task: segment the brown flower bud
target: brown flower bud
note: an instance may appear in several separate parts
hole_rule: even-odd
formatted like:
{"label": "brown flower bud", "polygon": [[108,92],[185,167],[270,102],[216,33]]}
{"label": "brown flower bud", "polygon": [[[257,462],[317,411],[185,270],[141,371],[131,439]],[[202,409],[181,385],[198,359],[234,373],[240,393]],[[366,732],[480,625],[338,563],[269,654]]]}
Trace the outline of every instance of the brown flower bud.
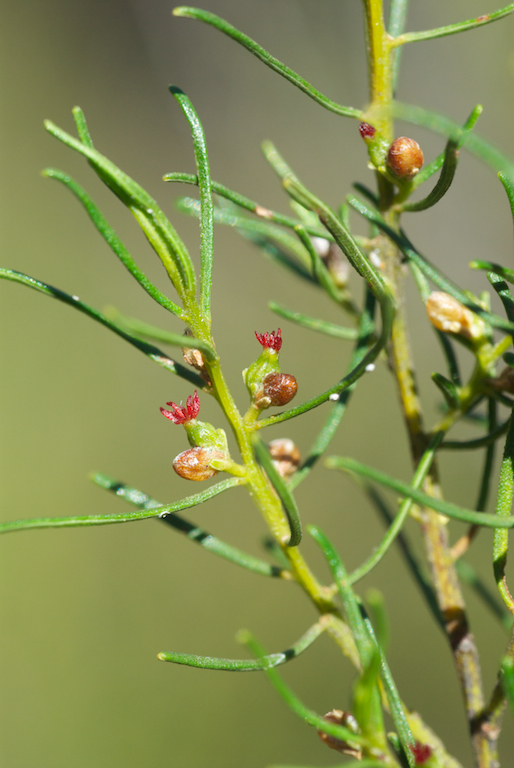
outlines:
{"label": "brown flower bud", "polygon": [[508,366],[502,370],[502,371],[498,377],[489,379],[488,384],[497,390],[506,392],[510,394],[514,394],[514,369]]}
{"label": "brown flower bud", "polygon": [[418,143],[412,139],[405,137],[399,137],[393,142],[389,148],[387,158],[387,167],[400,179],[411,179],[418,173],[423,164],[423,153]]}
{"label": "brown flower bud", "polygon": [[212,450],[207,448],[195,447],[181,453],[173,460],[173,468],[178,475],[186,479],[196,481],[201,481],[210,478],[217,474],[218,470],[211,467],[210,463],[215,460],[226,460],[227,456],[219,451]]}
{"label": "brown flower bud", "polygon": [[[353,756],[359,759],[363,756],[359,745],[350,743],[330,735],[318,729],[318,734],[320,738],[328,747],[341,753]],[[347,728],[357,734],[361,732],[356,720],[351,713],[340,710],[331,710],[322,718],[337,725],[341,725]]]}
{"label": "brown flower bud", "polygon": [[300,452],[292,440],[288,438],[273,439],[269,444],[269,449],[273,462],[279,473],[282,477],[287,477],[294,473],[300,464]]}
{"label": "brown flower bud", "polygon": [[458,334],[470,340],[477,340],[484,336],[486,328],[483,320],[453,297],[447,293],[441,292],[432,292],[428,298],[426,304],[426,309],[429,320],[436,328],[442,331]]}
{"label": "brown flower bud", "polygon": [[255,403],[260,407],[267,407],[270,405],[277,406],[281,406],[290,402],[296,395],[298,386],[295,377],[289,374],[277,373],[269,373],[263,380],[262,385],[262,389],[255,398]]}

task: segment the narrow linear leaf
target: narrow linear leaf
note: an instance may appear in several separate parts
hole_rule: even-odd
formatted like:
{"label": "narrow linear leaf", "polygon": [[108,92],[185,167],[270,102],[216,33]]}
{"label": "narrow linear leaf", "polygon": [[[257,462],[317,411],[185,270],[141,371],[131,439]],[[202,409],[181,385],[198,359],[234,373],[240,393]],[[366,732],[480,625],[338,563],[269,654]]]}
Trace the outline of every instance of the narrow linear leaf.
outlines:
{"label": "narrow linear leaf", "polygon": [[[509,517],[511,512],[514,495],[514,419],[512,414],[506,438],[498,485],[496,507],[496,518],[498,522]],[[493,570],[498,589],[503,600],[510,612],[514,615],[514,600],[508,586],[505,571],[508,549],[508,531],[497,527],[494,532],[493,547]]]}
{"label": "narrow linear leaf", "polygon": [[54,518],[43,518],[13,521],[0,524],[0,533],[4,533],[37,528],[76,527],[99,525],[127,522],[131,522],[152,517],[158,517],[163,518],[176,511],[195,506],[237,485],[240,481],[236,477],[221,482],[200,493],[192,495],[174,503],[158,506],[151,506],[136,512],[114,515],[100,515]]}
{"label": "narrow linear leaf", "polygon": [[408,497],[421,506],[427,507],[449,517],[466,522],[492,528],[509,528],[514,527],[514,516],[497,517],[496,515],[482,513],[460,507],[453,503],[434,498],[425,493],[387,475],[350,458],[336,457],[331,457],[326,460],[326,467],[343,470],[366,478],[387,487],[404,496]]}
{"label": "narrow linear leaf", "polygon": [[[309,273],[311,273],[311,261],[305,248],[298,242],[297,238],[268,222],[252,219],[246,216],[241,216],[230,209],[214,208],[214,222],[235,228],[245,233],[261,235],[274,241],[280,245],[292,251]],[[175,201],[177,210],[199,218],[201,209],[199,201],[192,198],[180,198]]]}
{"label": "narrow linear leaf", "polygon": [[504,694],[508,702],[512,712],[514,715],[514,661],[510,656],[503,659],[501,666],[500,677]]}
{"label": "narrow linear leaf", "polygon": [[[399,510],[382,540],[365,562],[351,573],[349,577],[350,584],[354,584],[366,575],[379,563],[402,530],[403,525],[411,510],[413,502],[411,498],[405,498],[400,506]],[[415,471],[411,485],[411,488],[420,489],[431,467],[435,457],[436,452],[444,436],[442,431],[435,434],[431,440],[429,445],[422,456]]]}
{"label": "narrow linear leaf", "polygon": [[197,349],[201,351],[207,360],[211,361],[217,358],[216,352],[210,344],[194,337],[168,331],[139,320],[135,318],[127,317],[111,306],[106,312],[110,319],[114,321],[119,326],[131,334],[142,336],[163,342],[170,345],[182,348]]}
{"label": "narrow linear leaf", "polygon": [[[406,21],[408,4],[408,0],[391,0],[388,24],[388,33],[391,38],[395,38],[404,33]],[[393,50],[392,54],[393,88],[393,93],[395,93],[397,88],[402,48],[398,47]]]}
{"label": "narrow linear leaf", "polygon": [[60,181],[73,193],[82,204],[97,230],[130,273],[153,299],[171,312],[182,318],[183,311],[157,288],[146,276],[137,265],[128,251],[119,239],[98,208],[82,187],[66,174],[56,169],[49,168],[42,171],[43,176]]}
{"label": "narrow linear leaf", "polygon": [[364,610],[364,621],[367,629],[378,650],[380,662],[380,675],[386,694],[390,709],[390,713],[397,731],[408,764],[411,768],[415,768],[416,762],[412,748],[415,743],[407,717],[405,708],[401,700],[397,687],[393,678],[386,658],[383,649],[377,641],[373,628],[368,616]]}
{"label": "narrow linear leaf", "polygon": [[[261,205],[215,181],[211,180],[212,191],[219,196],[252,213],[265,220],[274,222],[292,229],[301,222],[291,217],[281,214]],[[198,186],[198,175],[183,173],[171,173],[165,175],[162,179],[166,182],[179,182]],[[321,226],[310,226],[304,222],[304,227],[309,234],[329,239],[333,239]]]}
{"label": "narrow linear leaf", "polygon": [[257,459],[264,469],[272,485],[275,489],[279,497],[288,519],[291,533],[290,539],[286,546],[295,547],[300,544],[302,536],[302,528],[298,510],[296,503],[291,491],[276,469],[268,449],[255,433],[252,437],[252,445]]}
{"label": "narrow linear leaf", "polygon": [[514,12],[514,2],[497,11],[493,12],[464,21],[420,32],[405,33],[395,38],[392,42],[392,46],[396,47],[408,43],[437,38],[455,34],[482,26],[498,20]]}
{"label": "narrow linear leaf", "polygon": [[502,436],[507,432],[509,426],[510,420],[509,419],[483,437],[469,440],[457,441],[445,441],[440,445],[440,450],[474,450],[489,446],[493,444]]}
{"label": "narrow linear leaf", "polygon": [[[331,723],[310,710],[306,707],[302,703],[283,681],[277,672],[273,667],[265,667],[266,674],[277,691],[292,711],[303,720],[320,730],[342,740],[357,744],[365,744],[363,737],[354,733],[345,727]],[[247,646],[256,658],[261,659],[267,658],[264,649],[248,631],[240,631],[238,634],[238,640]]]}
{"label": "narrow linear leaf", "polygon": [[299,225],[294,229],[310,257],[312,272],[318,283],[336,303],[342,304],[342,296],[341,292],[337,287],[332,276],[323,262],[320,256],[314,247],[310,238],[303,225]]}
{"label": "narrow linear leaf", "polygon": [[356,329],[343,327],[329,322],[307,316],[302,313],[292,311],[272,301],[267,304],[270,310],[281,317],[294,323],[302,327],[336,338],[348,340],[353,340],[357,338],[358,333]]}
{"label": "narrow linear leaf", "polygon": [[81,142],[87,146],[93,149],[93,143],[90,135],[85,116],[82,110],[79,106],[75,106],[72,110],[73,117],[75,122],[78,134]]}
{"label": "narrow linear leaf", "polygon": [[270,54],[253,40],[216,15],[196,8],[182,6],[173,10],[173,15],[183,17],[195,18],[214,27],[244,47],[265,64],[293,84],[326,109],[340,115],[361,119],[363,115],[362,111],[338,104],[322,94],[309,83],[292,70]]}
{"label": "narrow linear leaf", "polygon": [[200,195],[201,210],[200,217],[200,233],[201,243],[200,247],[201,263],[200,292],[200,305],[205,317],[210,318],[210,304],[212,281],[214,230],[213,223],[213,207],[210,172],[206,141],[203,127],[190,100],[182,90],[174,86],[170,86],[169,90],[179,103],[191,128]]}
{"label": "narrow linear leaf", "polygon": [[[355,382],[339,395],[331,410],[329,417],[321,430],[300,469],[295,472],[289,482],[290,487],[294,488],[308,476],[325,451],[336,432],[346,411],[350,397],[356,386]],[[361,361],[365,356],[367,348],[373,339],[374,327],[374,316],[376,301],[374,295],[366,283],[365,290],[364,308],[359,319],[358,338],[349,363],[349,370],[352,371]]]}
{"label": "narrow linear leaf", "polygon": [[440,373],[435,372],[431,374],[431,378],[442,393],[449,408],[452,409],[458,409],[460,405],[460,398],[456,386],[449,380]]}
{"label": "narrow linear leaf", "polygon": [[508,177],[505,173],[500,172],[498,175],[501,182],[502,183],[507,194],[511,210],[511,214],[514,221],[514,183],[512,179]]}
{"label": "narrow linear leaf", "polygon": [[[474,109],[464,127],[459,137],[455,138],[450,138],[446,146],[440,175],[436,184],[430,193],[426,197],[419,201],[411,203],[405,203],[401,205],[402,212],[417,212],[428,209],[436,204],[446,193],[452,184],[458,164],[459,154],[459,150],[465,140],[466,137],[473,127],[482,111],[481,105],[477,105]],[[423,181],[416,178],[414,182],[414,186],[418,186]]]}
{"label": "narrow linear leaf", "polygon": [[229,671],[262,671],[267,668],[279,666],[293,660],[309,647],[327,627],[319,622],[312,626],[294,645],[282,652],[271,654],[261,658],[250,660],[235,660],[169,652],[162,652],[157,655],[160,660],[193,667]]}
{"label": "narrow linear leaf", "polygon": [[[453,296],[460,302],[480,316],[492,326],[507,331],[512,334],[514,330],[514,324],[497,315],[485,310],[478,304],[470,299],[469,295],[465,293],[423,256],[414,249],[403,233],[399,234],[389,227],[378,213],[370,209],[361,201],[353,197],[349,197],[348,201],[351,206],[365,217],[377,224],[400,249],[406,258],[414,263],[421,271],[427,277],[441,290]],[[488,264],[487,268],[491,271],[496,271],[490,267],[497,265]],[[485,262],[472,262],[470,266],[477,264],[485,264]]]}
{"label": "narrow linear leaf", "polygon": [[[287,570],[271,565],[264,561],[243,552],[213,536],[200,528],[175,514],[171,513],[164,516],[159,516],[159,520],[181,533],[207,550],[225,559],[260,575],[290,579],[290,574]],[[129,503],[147,510],[162,508],[161,504],[143,492],[119,482],[107,476],[98,473],[91,476],[92,481],[101,487],[112,492]],[[219,492],[239,484],[237,478],[231,478],[210,488],[215,489],[222,486]],[[210,489],[203,493],[208,493]],[[212,497],[208,496],[205,500]]]}
{"label": "narrow linear leaf", "polygon": [[375,649],[363,620],[359,603],[350,583],[347,572],[340,557],[331,543],[322,531],[318,527],[310,525],[307,530],[320,547],[325,557],[339,592],[347,620],[355,640],[363,667],[367,667],[371,662]]}
{"label": "narrow linear leaf", "polygon": [[[418,106],[395,102],[392,109],[394,116],[398,119],[423,126],[448,138],[462,130],[461,126],[445,116]],[[473,132],[467,134],[463,145],[467,150],[486,163],[494,170],[506,174],[509,178],[514,179],[514,162],[506,155],[489,142]]]}
{"label": "narrow linear leaf", "polygon": [[77,296],[73,296],[27,275],[0,267],[0,279],[5,279],[22,284],[60,301],[80,311],[106,327],[115,333],[162,367],[180,377],[190,382],[200,389],[205,388],[205,382],[197,373],[174,361],[159,349],[129,334],[101,313],[81,301]]}
{"label": "narrow linear leaf", "polygon": [[[406,536],[404,531],[400,531],[396,538],[396,542],[398,545],[406,563],[426,602],[432,614],[434,621],[443,629],[444,629],[436,598],[431,584],[429,580],[425,575],[418,561],[413,553],[413,549]],[[395,517],[380,493],[368,483],[364,482],[362,484],[367,496],[389,527],[393,524]],[[351,580],[354,576],[355,572],[350,575]]]}
{"label": "narrow linear leaf", "polygon": [[47,120],[45,126],[49,133],[66,145],[86,157],[99,177],[131,211],[142,228],[147,238],[161,260],[179,295],[183,298],[185,293],[195,294],[196,280],[193,266],[188,251],[176,231],[155,201],[146,191],[113,163],[91,146],[82,143]]}
{"label": "narrow linear leaf", "polygon": [[505,281],[498,275],[492,272],[487,272],[486,276],[489,282],[499,297],[504,307],[507,318],[510,322],[514,322],[514,299]]}

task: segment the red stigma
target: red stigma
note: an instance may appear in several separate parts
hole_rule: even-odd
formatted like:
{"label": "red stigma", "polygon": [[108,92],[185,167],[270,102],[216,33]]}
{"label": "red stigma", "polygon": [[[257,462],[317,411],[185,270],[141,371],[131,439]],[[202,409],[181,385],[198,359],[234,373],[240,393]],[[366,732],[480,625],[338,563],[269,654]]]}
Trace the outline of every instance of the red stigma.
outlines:
{"label": "red stigma", "polygon": [[180,406],[173,402],[165,403],[174,410],[170,411],[163,408],[160,408],[162,414],[176,424],[184,424],[196,418],[200,409],[200,402],[196,389],[194,395],[187,397],[186,406]]}
{"label": "red stigma", "polygon": [[366,122],[362,122],[359,126],[359,131],[361,136],[364,140],[373,138],[376,132],[375,128]]}
{"label": "red stigma", "polygon": [[255,331],[255,335],[260,344],[265,348],[272,349],[278,353],[280,350],[282,345],[281,330],[280,327],[275,334],[275,332],[259,334]]}
{"label": "red stigma", "polygon": [[430,746],[426,744],[422,744],[416,741],[414,745],[410,745],[410,749],[414,757],[416,765],[422,765],[430,758],[432,754],[432,750]]}

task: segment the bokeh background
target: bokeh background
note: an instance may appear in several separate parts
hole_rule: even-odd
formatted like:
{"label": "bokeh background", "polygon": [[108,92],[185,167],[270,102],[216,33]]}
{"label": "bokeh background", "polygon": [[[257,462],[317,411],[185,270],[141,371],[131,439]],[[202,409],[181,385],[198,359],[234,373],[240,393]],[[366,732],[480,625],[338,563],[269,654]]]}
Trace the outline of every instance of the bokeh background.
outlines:
{"label": "bokeh background", "polygon": [[[280,701],[262,674],[237,675],[175,667],[156,661],[158,651],[173,650],[229,657],[246,655],[234,640],[238,628],[251,628],[271,652],[287,648],[315,619],[312,608],[294,586],[257,577],[219,560],[151,519],[125,526],[18,533],[1,540],[0,760],[8,768],[162,767],[260,768],[273,763],[328,766],[340,762]],[[44,117],[73,132],[71,107],[78,103],[85,111],[96,146],[158,198],[198,259],[198,225],[174,211],[173,200],[183,190],[160,182],[165,171],[195,171],[189,129],[167,86],[176,83],[191,96],[207,131],[213,177],[268,206],[287,212],[287,201],[258,148],[262,139],[272,139],[305,183],[335,206],[358,180],[372,182],[356,123],[328,113],[218,32],[199,23],[171,17],[172,4],[163,0],[3,0],[1,30],[1,264],[27,273],[76,295],[97,308],[112,304],[125,313],[178,330],[124,270],[90,224],[82,209],[63,187],[38,175],[43,166],[63,168],[85,185],[146,272],[166,291],[164,274],[133,220],[79,157],[43,131]],[[165,503],[195,491],[171,471],[172,458],[185,447],[183,432],[160,417],[159,405],[188,396],[189,388],[101,327],[62,305],[15,284],[1,283],[2,519],[123,512],[123,503],[89,483],[87,474],[95,469],[139,487]],[[367,101],[361,6],[356,0],[205,0],[203,7],[225,17],[337,101],[358,107]],[[485,106],[477,129],[506,152],[513,154],[514,17],[479,30],[406,48],[398,96],[463,120],[477,101]],[[466,766],[471,762],[460,695],[446,641],[432,621],[399,556],[393,550],[361,586],[383,590],[391,625],[390,664],[405,701],[422,715]],[[240,373],[260,351],[252,333],[278,327],[267,300],[338,322],[339,314],[319,293],[271,265],[233,231],[216,232],[214,335],[237,399],[246,402]],[[479,161],[464,153],[458,175],[444,203],[407,221],[408,231],[418,248],[462,284],[477,291],[487,287],[485,277],[466,268],[472,258],[489,258],[512,264],[512,223],[501,184]],[[348,454],[407,480],[412,472],[395,391],[384,365],[361,383],[330,452]],[[303,484],[297,498],[304,523],[319,523],[333,539],[351,569],[359,564],[381,538],[383,526],[349,479],[321,468]],[[306,654],[282,671],[305,704],[320,712],[348,706],[354,671],[324,636]],[[283,323],[282,369],[297,375],[302,401],[338,379],[345,369],[350,347]],[[264,526],[245,493],[237,489],[189,512],[189,519],[247,551],[260,555]],[[413,292],[410,320],[427,419],[437,419],[438,394],[428,375],[444,368],[437,345]],[[494,10],[500,0],[411,1],[408,29],[430,28]],[[507,635],[496,619],[466,590],[472,623],[481,650],[486,692],[490,692]],[[447,497],[468,506],[474,505],[481,459],[468,453],[461,459],[446,455],[441,466]],[[292,436],[305,454],[328,412],[321,408],[270,433],[270,437]],[[484,531],[468,557],[491,588],[491,532]],[[445,142],[417,127],[398,127],[420,141],[430,160]],[[304,546],[322,578],[329,578],[313,545]],[[514,745],[509,723],[502,738],[506,766]],[[204,399],[203,416],[222,426],[215,405]],[[471,429],[460,426],[455,434],[472,435]]]}

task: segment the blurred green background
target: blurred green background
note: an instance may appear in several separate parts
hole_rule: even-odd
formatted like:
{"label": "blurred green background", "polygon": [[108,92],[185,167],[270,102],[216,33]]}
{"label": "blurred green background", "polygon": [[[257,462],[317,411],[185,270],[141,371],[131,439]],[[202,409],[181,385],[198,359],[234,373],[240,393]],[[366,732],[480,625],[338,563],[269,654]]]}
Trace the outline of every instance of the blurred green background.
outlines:
{"label": "blurred green background", "polygon": [[[1,539],[1,673],[0,760],[8,768],[133,768],[147,766],[258,768],[274,763],[328,766],[340,762],[279,700],[262,674],[237,675],[175,667],[156,661],[158,651],[174,650],[230,657],[246,655],[234,640],[238,628],[251,628],[271,652],[287,648],[315,620],[314,611],[294,586],[257,577],[217,559],[154,520],[124,526],[20,533]],[[3,0],[1,30],[1,264],[40,278],[101,309],[107,304],[156,324],[169,321],[116,260],[67,190],[38,174],[45,165],[65,169],[87,188],[145,271],[166,291],[163,273],[134,221],[79,157],[44,133],[44,117],[73,133],[72,105],[84,108],[96,146],[158,199],[198,258],[197,224],[173,211],[173,199],[183,190],[160,182],[165,171],[195,171],[189,129],[166,85],[176,83],[190,95],[206,128],[213,177],[268,206],[287,212],[287,201],[258,148],[262,139],[272,139],[305,183],[336,206],[356,179],[372,183],[356,123],[328,113],[219,33],[196,22],[171,17],[172,4],[159,0]],[[20,286],[1,283],[2,519],[124,512],[123,503],[92,485],[86,477],[94,469],[121,479],[166,502],[197,491],[171,471],[172,458],[185,447],[184,433],[161,418],[158,406],[190,395],[188,386],[85,317]],[[202,5],[232,22],[338,102],[359,107],[367,101],[361,5],[357,0],[213,0]],[[406,48],[398,96],[463,120],[477,101],[485,106],[477,130],[513,155],[514,17],[473,32]],[[399,556],[393,550],[361,587],[378,586],[384,593],[391,625],[390,663],[405,702],[420,713],[465,765],[471,764],[460,694],[446,640],[432,621]],[[269,264],[233,231],[217,230],[213,330],[233,391],[244,408],[245,396],[240,373],[260,352],[252,333],[278,327],[267,307],[268,299],[337,322],[340,316],[322,295]],[[470,259],[485,258],[512,264],[512,223],[502,188],[492,173],[464,152],[455,184],[442,205],[405,221],[414,243],[449,275],[477,292],[487,286],[484,276],[467,270]],[[361,383],[330,452],[348,454],[407,480],[412,473],[395,391],[384,365]],[[320,524],[337,544],[349,568],[359,565],[382,536],[383,526],[349,479],[320,467],[297,494],[303,522]],[[306,704],[319,712],[348,706],[354,671],[325,637],[282,673]],[[345,369],[350,347],[283,323],[282,369],[297,375],[302,401],[338,379]],[[264,525],[244,492],[236,490],[191,511],[186,517],[247,551],[260,555]],[[410,319],[427,418],[435,419],[438,396],[428,374],[444,368],[436,342],[414,293]],[[408,29],[429,28],[495,10],[500,0],[412,0]],[[499,624],[466,589],[471,620],[481,652],[486,691],[490,692],[507,636]],[[474,505],[481,457],[469,453],[459,459],[445,454],[441,469],[448,499]],[[327,413],[325,406],[268,433],[271,438],[291,435],[305,455]],[[491,588],[491,532],[484,531],[469,557]],[[397,129],[421,141],[428,160],[441,150],[444,140],[412,126]],[[502,740],[506,762],[514,747],[513,730],[508,723]],[[214,403],[204,400],[202,415],[222,427]],[[313,544],[304,547],[323,579],[328,577]],[[471,435],[472,430],[461,426],[454,434]]]}

